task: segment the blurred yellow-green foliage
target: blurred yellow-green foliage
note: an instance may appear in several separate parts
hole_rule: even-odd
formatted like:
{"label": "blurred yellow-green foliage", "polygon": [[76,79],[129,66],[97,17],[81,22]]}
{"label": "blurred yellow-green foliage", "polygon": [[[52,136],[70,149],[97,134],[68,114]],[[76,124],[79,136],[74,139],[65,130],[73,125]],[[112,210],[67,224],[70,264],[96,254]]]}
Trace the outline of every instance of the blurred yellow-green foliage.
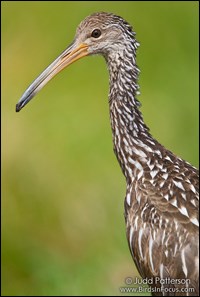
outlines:
{"label": "blurred yellow-green foliage", "polygon": [[141,70],[140,80],[142,109],[144,118],[152,133],[160,142],[183,158],[198,167],[198,1],[151,2],[123,1],[50,1],[42,2],[2,1],[2,140],[2,295],[8,296],[55,295],[59,296],[76,295],[120,295],[119,287],[124,285],[124,279],[128,276],[134,277],[137,273],[126,243],[123,203],[125,192],[125,181],[112,150],[112,141],[107,100],[108,88],[108,75],[104,60],[100,57],[89,57],[81,60],[71,66],[56,77],[19,113],[15,113],[15,105],[23,92],[37,75],[72,41],[77,26],[84,17],[96,11],[109,11],[122,16],[133,25],[140,43],[137,62]]}

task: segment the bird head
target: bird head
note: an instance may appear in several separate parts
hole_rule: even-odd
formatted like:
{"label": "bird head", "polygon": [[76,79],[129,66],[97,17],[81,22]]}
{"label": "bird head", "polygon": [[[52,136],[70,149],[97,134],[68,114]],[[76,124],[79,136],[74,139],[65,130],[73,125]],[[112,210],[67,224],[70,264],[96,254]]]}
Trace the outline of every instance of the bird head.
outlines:
{"label": "bird head", "polygon": [[76,32],[75,41],[79,44],[84,44],[88,46],[87,50],[88,54],[101,54],[106,56],[113,52],[122,51],[126,46],[127,42],[132,41],[135,34],[132,30],[132,28],[125,20],[120,17],[110,13],[101,12],[99,13],[95,13],[89,16],[82,21],[78,27]]}
{"label": "bird head", "polygon": [[20,111],[55,75],[68,66],[79,59],[85,56],[95,54],[102,54],[107,59],[109,55],[124,50],[128,43],[136,44],[134,37],[135,34],[132,30],[131,26],[124,20],[122,18],[110,13],[101,12],[99,13],[95,13],[85,18],[78,27],[76,33],[75,38],[71,45],[69,46],[37,77],[24,93],[16,106],[16,112]]}

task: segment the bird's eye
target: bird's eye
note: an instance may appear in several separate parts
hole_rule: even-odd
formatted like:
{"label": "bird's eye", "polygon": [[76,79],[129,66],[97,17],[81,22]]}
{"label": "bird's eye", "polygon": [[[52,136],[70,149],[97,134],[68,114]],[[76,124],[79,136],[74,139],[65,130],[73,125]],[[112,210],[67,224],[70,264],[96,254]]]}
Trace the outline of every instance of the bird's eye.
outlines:
{"label": "bird's eye", "polygon": [[99,29],[95,29],[95,31],[94,29],[91,35],[92,37],[97,38],[101,36],[101,31]]}

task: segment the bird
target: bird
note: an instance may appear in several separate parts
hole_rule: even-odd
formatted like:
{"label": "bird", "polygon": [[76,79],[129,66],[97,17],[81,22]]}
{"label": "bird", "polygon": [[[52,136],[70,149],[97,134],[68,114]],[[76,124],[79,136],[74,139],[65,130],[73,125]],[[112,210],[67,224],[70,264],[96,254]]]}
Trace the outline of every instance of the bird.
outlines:
{"label": "bird", "polygon": [[20,111],[55,75],[72,63],[83,57],[98,54],[104,57],[109,73],[109,109],[114,151],[126,181],[126,193],[124,203],[124,211],[127,241],[132,257],[140,275],[143,279],[148,278],[150,285],[152,296],[199,296],[198,251],[198,208],[199,186],[198,169],[168,150],[151,135],[150,130],[144,121],[138,98],[139,92],[138,80],[140,71],[136,63],[136,52],[140,44],[136,39],[136,33],[132,26],[123,18],[110,12],[95,12],[84,19],[77,28],[74,40],[33,82],[24,93],[16,106],[16,112]]}

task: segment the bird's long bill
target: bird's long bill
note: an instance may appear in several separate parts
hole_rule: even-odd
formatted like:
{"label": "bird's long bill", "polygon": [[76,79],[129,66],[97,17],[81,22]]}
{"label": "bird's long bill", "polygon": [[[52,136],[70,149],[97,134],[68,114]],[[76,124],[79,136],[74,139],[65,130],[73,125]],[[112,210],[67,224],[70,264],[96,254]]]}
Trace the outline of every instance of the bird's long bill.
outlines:
{"label": "bird's long bill", "polygon": [[82,43],[78,45],[75,42],[71,45],[53,62],[37,77],[24,93],[19,101],[16,106],[16,112],[19,112],[37,93],[57,74],[66,67],[77,60],[87,55],[88,55],[88,48],[87,44]]}

